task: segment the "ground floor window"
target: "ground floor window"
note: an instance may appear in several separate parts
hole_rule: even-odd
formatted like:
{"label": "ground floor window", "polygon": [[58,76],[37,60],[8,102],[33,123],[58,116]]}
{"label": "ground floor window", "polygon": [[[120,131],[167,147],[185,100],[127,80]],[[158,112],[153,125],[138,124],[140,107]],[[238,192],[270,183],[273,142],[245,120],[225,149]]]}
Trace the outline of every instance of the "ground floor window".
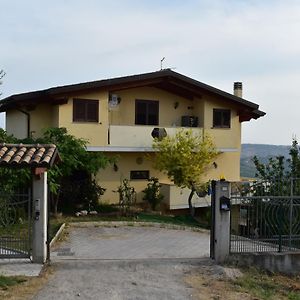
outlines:
{"label": "ground floor window", "polygon": [[133,171],[130,171],[130,179],[132,180],[137,179],[148,180],[149,178],[149,170],[137,170]]}

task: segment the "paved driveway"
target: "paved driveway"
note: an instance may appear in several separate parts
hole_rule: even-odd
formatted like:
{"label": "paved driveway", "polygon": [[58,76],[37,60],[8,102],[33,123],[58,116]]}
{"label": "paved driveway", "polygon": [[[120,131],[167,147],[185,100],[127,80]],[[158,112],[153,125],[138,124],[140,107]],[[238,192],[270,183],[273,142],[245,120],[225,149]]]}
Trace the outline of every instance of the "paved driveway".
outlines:
{"label": "paved driveway", "polygon": [[202,265],[209,263],[209,232],[195,232],[184,230],[179,230],[149,227],[106,227],[90,226],[85,228],[75,227],[69,228],[69,238],[52,253],[52,263],[56,271],[45,287],[38,293],[34,299],[99,299],[190,299],[193,291],[184,281],[185,274]]}

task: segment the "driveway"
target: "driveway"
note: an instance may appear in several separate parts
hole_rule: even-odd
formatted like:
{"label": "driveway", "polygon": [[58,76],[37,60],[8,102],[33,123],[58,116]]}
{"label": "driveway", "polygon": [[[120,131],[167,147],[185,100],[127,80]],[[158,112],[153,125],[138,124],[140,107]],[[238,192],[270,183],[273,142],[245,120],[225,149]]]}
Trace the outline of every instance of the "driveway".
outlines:
{"label": "driveway", "polygon": [[78,298],[89,299],[187,299],[192,297],[193,291],[185,282],[184,278],[187,274],[204,265],[210,264],[209,257],[209,235],[207,231],[198,232],[151,227],[134,227],[130,226],[118,227],[100,227],[96,225],[85,227],[70,227],[68,239],[52,252],[51,258],[55,271],[46,286],[33,299],[74,299]]}

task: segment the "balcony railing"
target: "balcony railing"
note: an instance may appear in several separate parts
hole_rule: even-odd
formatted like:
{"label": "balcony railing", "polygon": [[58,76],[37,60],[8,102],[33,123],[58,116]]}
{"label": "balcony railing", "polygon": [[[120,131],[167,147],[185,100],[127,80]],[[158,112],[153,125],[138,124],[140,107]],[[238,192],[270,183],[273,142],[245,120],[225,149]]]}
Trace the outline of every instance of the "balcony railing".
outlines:
{"label": "balcony railing", "polygon": [[[109,125],[109,146],[120,147],[141,147],[148,148],[152,147],[153,142],[153,138],[151,134],[154,128],[165,128],[168,135],[175,135],[176,131],[181,127],[162,127],[153,125],[151,126],[144,126],[136,125],[132,126],[116,125]],[[197,134],[203,134],[203,128],[196,128],[194,127],[190,129]]]}
{"label": "balcony railing", "polygon": [[[151,134],[154,128],[165,128],[168,135],[175,135],[177,130],[183,128],[187,129],[187,127],[171,127],[139,125],[110,125],[109,127],[108,142],[108,146],[116,147],[147,148],[151,148],[153,143],[153,138]],[[239,132],[232,131],[227,129],[223,130],[217,129],[205,129],[197,127],[192,127],[188,129],[190,129],[196,134],[201,134],[199,135],[207,134],[211,136],[217,148],[222,151],[229,151],[231,150],[236,151],[240,146],[240,136]]]}

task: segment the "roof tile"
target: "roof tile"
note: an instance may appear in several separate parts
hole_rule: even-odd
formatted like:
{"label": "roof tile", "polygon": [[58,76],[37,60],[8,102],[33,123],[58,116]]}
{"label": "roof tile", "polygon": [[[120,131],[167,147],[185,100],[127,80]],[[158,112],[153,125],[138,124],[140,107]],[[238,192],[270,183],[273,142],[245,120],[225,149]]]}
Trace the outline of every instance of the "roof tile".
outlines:
{"label": "roof tile", "polygon": [[34,145],[16,144],[8,144],[2,143],[0,146],[0,165],[10,166],[16,166],[43,167],[48,168],[50,167],[59,160],[60,160],[56,146],[52,144],[43,144],[45,145],[38,144]]}

